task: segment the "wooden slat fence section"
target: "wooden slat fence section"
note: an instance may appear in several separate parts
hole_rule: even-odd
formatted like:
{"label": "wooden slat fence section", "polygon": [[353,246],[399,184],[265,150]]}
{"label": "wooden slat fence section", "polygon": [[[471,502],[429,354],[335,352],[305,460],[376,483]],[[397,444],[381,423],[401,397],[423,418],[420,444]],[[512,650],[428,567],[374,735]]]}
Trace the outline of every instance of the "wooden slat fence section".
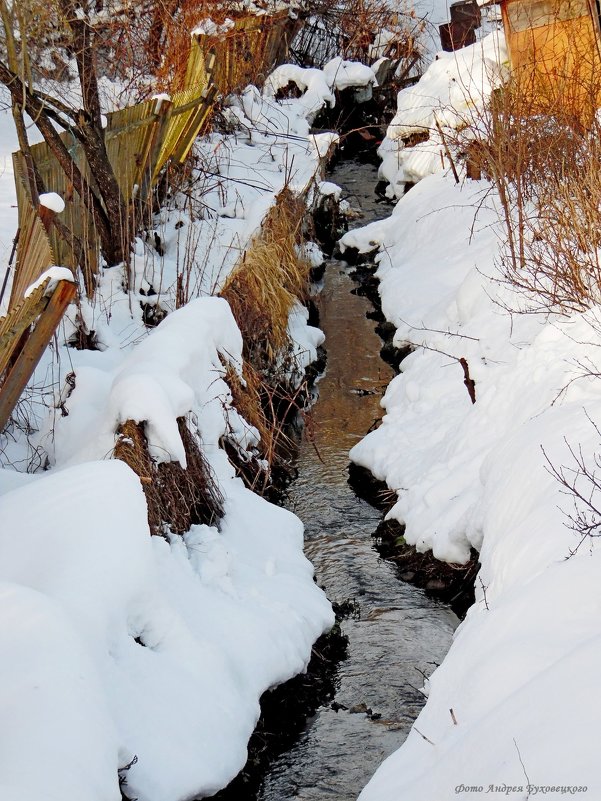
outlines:
{"label": "wooden slat fence section", "polygon": [[8,314],[0,319],[0,376],[4,373],[24,333],[46,307],[48,302],[45,293],[48,282],[44,282],[31,293],[28,297],[23,299],[10,310]]}
{"label": "wooden slat fence section", "polygon": [[[170,102],[151,100],[108,114],[105,138],[107,153],[126,204],[145,203],[161,171],[170,159],[180,163],[184,161],[195,139],[209,118],[217,91],[226,93],[247,83],[261,72],[268,71],[276,60],[290,26],[288,14],[284,12],[273,16],[250,16],[237,19],[233,29],[223,35],[192,37],[184,89],[173,96]],[[41,142],[30,149],[46,190],[57,192],[65,200],[65,209],[60,218],[64,225],[74,236],[69,243],[53,227],[47,237],[53,258],[48,262],[82,270],[88,295],[92,294],[99,261],[98,237],[92,216],[46,144]],[[65,131],[61,137],[88,183],[93,180],[82,148],[72,135]],[[23,178],[26,174],[24,159],[18,152],[14,157],[18,199],[20,209],[32,206]],[[27,278],[16,280],[12,299],[16,300],[21,290],[30,283],[29,274],[38,270],[36,265],[27,266]],[[27,213],[28,224],[37,229],[32,233],[42,244],[43,236]],[[21,273],[23,261],[18,255],[16,273]]]}
{"label": "wooden slat fence section", "polygon": [[[232,30],[221,36],[192,37],[183,90],[166,99],[155,99],[109,114],[105,136],[107,153],[126,204],[145,203],[162,170],[169,161],[184,162],[196,137],[208,121],[217,92],[226,94],[264,75],[274,66],[293,33],[294,24],[286,12],[272,16],[253,16],[237,19]],[[47,145],[41,143],[31,147],[31,154],[46,190],[58,193],[65,202],[65,209],[59,216],[64,228],[73,234],[70,243],[51,225],[49,233],[32,201],[26,178],[27,172],[24,156],[19,152],[13,156],[19,213],[19,236],[15,271],[8,312],[0,321],[0,431],[6,424],[12,411],[69,304],[75,298],[76,284],[61,280],[50,297],[47,281],[24,299],[24,291],[52,264],[82,270],[88,295],[92,294],[99,261],[99,241],[92,217]],[[93,180],[82,147],[68,131],[60,135],[85,179],[93,187]]]}
{"label": "wooden slat fence section", "polygon": [[246,85],[252,81],[261,81],[274,65],[281,50],[285,48],[290,37],[294,24],[287,12],[281,12],[272,16],[249,16],[234,20],[234,27],[227,32],[215,35],[201,35],[196,37],[200,50],[207,54],[212,51],[216,54],[216,65],[213,77],[215,83],[222,94],[227,94]]}
{"label": "wooden slat fence section", "polygon": [[151,100],[109,114],[105,140],[108,158],[114,171],[122,194],[126,203],[130,203],[134,195],[134,187],[140,184],[149,153],[149,147],[158,118],[155,113],[156,101]]}
{"label": "wooden slat fence section", "polygon": [[[16,264],[9,305],[9,309],[20,303],[28,286],[35,282],[48,267],[52,266],[55,262],[48,235],[37,210],[33,207],[22,177],[19,173],[19,166],[15,163],[15,180],[17,189],[19,225],[19,238],[16,255]],[[0,319],[0,331],[2,322]]]}
{"label": "wooden slat fence section", "polygon": [[18,400],[31,377],[43,353],[55,332],[68,306],[76,295],[76,286],[72,281],[59,281],[53,293],[48,297],[42,298],[46,303],[30,333],[22,336],[18,341],[19,348],[11,354],[12,363],[8,366],[0,392],[0,431],[6,425]]}
{"label": "wooden slat fence section", "polygon": [[[208,77],[203,63],[195,69],[195,85],[175,95],[171,103],[162,101],[167,114],[155,113],[159,102],[152,100],[108,114],[105,138],[107,153],[126,203],[143,202],[162,169],[177,150],[180,157],[185,156],[211,111],[207,90]],[[50,234],[50,245],[55,257],[54,263],[74,269],[81,267],[88,294],[93,293],[93,274],[97,272],[99,259],[98,237],[92,216],[46,144],[41,142],[30,149],[46,190],[58,192],[66,202],[60,219],[81,245],[83,256],[79,264],[75,255],[76,249],[53,229]],[[92,184],[92,177],[82,148],[67,131],[60,136],[88,182]],[[15,171],[23,175],[25,169],[24,158],[17,152],[14,156]],[[19,204],[32,205],[23,182],[19,182],[20,193]],[[128,225],[128,220],[123,220],[123,226]],[[157,131],[160,135],[157,143]]]}
{"label": "wooden slat fence section", "polygon": [[[68,267],[75,271],[79,265],[83,270],[85,284],[90,295],[93,284],[92,276],[96,271],[98,260],[98,238],[93,221],[68,177],[55,159],[48,146],[44,142],[31,146],[31,154],[47,191],[57,192],[65,201],[65,209],[61,214],[60,219],[73,236],[81,245],[83,253],[82,263],[78,263],[73,245],[61,237],[55,228],[50,231],[49,238],[55,264]],[[61,136],[85,178],[91,180],[89,168],[80,145],[66,132]],[[25,174],[25,165],[23,157],[19,152],[13,155],[16,173]]]}

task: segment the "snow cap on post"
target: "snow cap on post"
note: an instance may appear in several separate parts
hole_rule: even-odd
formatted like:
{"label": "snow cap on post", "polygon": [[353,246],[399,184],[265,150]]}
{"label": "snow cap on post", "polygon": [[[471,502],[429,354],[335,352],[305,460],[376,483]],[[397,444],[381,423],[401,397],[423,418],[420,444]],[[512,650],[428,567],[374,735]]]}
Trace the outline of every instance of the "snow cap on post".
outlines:
{"label": "snow cap on post", "polygon": [[43,193],[39,197],[39,214],[42,222],[47,233],[50,233],[54,216],[65,210],[65,202],[61,196],[54,192]]}
{"label": "snow cap on post", "polygon": [[54,192],[48,192],[40,195],[39,198],[40,206],[50,210],[56,214],[62,213],[65,208],[65,203],[62,197],[58,194]]}

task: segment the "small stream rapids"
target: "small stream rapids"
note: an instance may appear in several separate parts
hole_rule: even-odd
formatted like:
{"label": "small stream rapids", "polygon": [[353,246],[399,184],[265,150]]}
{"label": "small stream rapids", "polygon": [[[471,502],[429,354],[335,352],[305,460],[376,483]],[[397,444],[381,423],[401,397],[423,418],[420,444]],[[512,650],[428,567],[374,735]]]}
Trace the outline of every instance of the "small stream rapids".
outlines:
{"label": "small stream rapids", "polygon": [[[315,446],[304,440],[298,458],[298,477],[291,486],[287,506],[305,522],[306,554],[315,566],[317,579],[332,601],[356,600],[359,613],[344,620],[341,627],[348,640],[348,658],[339,664],[335,700],[312,716],[295,745],[272,763],[257,797],[262,801],[327,801],[354,801],[382,760],[401,745],[424,702],[421,689],[424,674],[429,675],[447,652],[457,619],[448,607],[428,598],[422,591],[399,580],[394,565],[379,558],[372,538],[382,514],[355,495],[348,482],[349,450],[382,414],[380,400],[393,371],[378,356],[381,344],[366,313],[372,308],[368,300],[354,293],[355,285],[344,262],[329,261],[319,302],[320,324],[326,335],[327,369],[317,385],[319,398],[313,409]],[[340,163],[331,174],[331,180],[343,187],[343,195],[363,213],[361,225],[384,216],[387,208],[377,204],[374,192],[376,177],[374,166],[354,160]]]}

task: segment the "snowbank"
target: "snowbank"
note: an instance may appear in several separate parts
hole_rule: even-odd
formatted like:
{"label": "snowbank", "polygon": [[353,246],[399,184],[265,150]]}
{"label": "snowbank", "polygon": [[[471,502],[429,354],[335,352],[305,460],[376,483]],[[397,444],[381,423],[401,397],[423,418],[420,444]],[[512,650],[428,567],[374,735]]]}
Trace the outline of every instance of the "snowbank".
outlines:
{"label": "snowbank", "polygon": [[[361,801],[447,801],[462,797],[557,798],[573,795],[601,798],[601,780],[596,765],[596,733],[601,723],[601,702],[596,688],[601,662],[599,552],[594,539],[583,539],[568,517],[595,522],[599,517],[585,506],[588,498],[599,509],[598,489],[581,468],[597,473],[600,447],[601,393],[598,363],[601,334],[599,308],[568,316],[516,313],[525,303],[502,279],[500,246],[504,237],[499,200],[487,181],[456,183],[440,153],[443,143],[435,123],[450,133],[477,117],[503,69],[503,46],[492,37],[454,54],[442,54],[416,86],[399,94],[398,111],[381,149],[382,173],[399,199],[390,217],[344,235],[340,245],[365,253],[375,251],[383,315],[396,326],[395,345],[413,347],[381,401],[386,412],[381,425],[353,448],[350,455],[396,493],[397,501],[387,516],[405,525],[405,541],[443,561],[465,563],[476,548],[482,565],[476,582],[476,601],[456,633],[448,656],[425,684],[429,699],[404,745],[385,761],[360,796]],[[420,146],[403,148],[398,138],[422,131],[431,134]],[[556,478],[563,474],[582,496],[579,502]],[[475,404],[465,386],[466,371],[475,383]],[[404,195],[406,180],[418,184]]]}
{"label": "snowbank", "polygon": [[[16,784],[24,799],[33,799],[40,780],[49,788],[44,797],[106,799],[118,798],[117,769],[138,757],[127,774],[128,792],[142,801],[163,801],[216,792],[243,767],[247,742],[258,717],[258,699],[263,691],[305,669],[312,642],[334,622],[330,605],[312,579],[313,570],[302,553],[302,525],[298,519],[243,488],[218,441],[230,429],[253,433],[233,409],[221,359],[240,369],[242,341],[226,301],[216,298],[199,298],[169,316],[131,351],[74,351],[76,386],[55,429],[54,472],[15,487],[8,481],[1,499],[0,580],[15,586],[6,604],[31,603],[23,587],[41,594],[35,601],[53,633],[64,628],[67,634],[41,640],[45,663],[57,666],[44,674],[44,705],[41,712],[31,689],[37,673],[26,684],[4,683],[23,723],[21,741],[11,736],[11,752],[0,747],[0,761],[11,758],[16,776],[33,758],[37,766],[30,779]],[[158,459],[186,459],[174,418],[192,411],[208,459],[226,501],[221,530],[196,525],[183,537],[153,538],[149,536],[144,497],[137,477],[121,462],[99,461],[113,448],[115,425],[127,418],[145,421],[150,448]],[[14,677],[31,651],[29,628],[9,628]],[[74,671],[81,675],[81,694],[68,702],[60,725],[53,722]],[[36,739],[32,742],[28,727],[36,722]],[[0,627],[0,648],[4,647],[5,628]]]}
{"label": "snowbank", "polygon": [[372,68],[357,62],[346,61],[338,56],[327,63],[323,69],[305,68],[290,64],[280,65],[266,80],[263,91],[264,98],[273,98],[279,90],[286,87],[293,82],[303,93],[300,103],[304,109],[306,117],[311,123],[317,114],[326,104],[333,108],[335,101],[334,90],[342,90],[352,87],[372,87],[377,84],[375,74]]}
{"label": "snowbank", "polygon": [[3,720],[11,719],[10,736],[0,747],[2,799],[120,799],[116,770],[138,756],[127,775],[127,793],[135,798],[162,801],[212,793],[233,777],[246,760],[246,742],[258,717],[258,697],[265,689],[303,670],[314,638],[332,622],[328,603],[311,579],[312,568],[302,554],[302,526],[294,516],[259,499],[233,478],[226,482],[227,511],[222,532],[201,525],[170,541],[149,537],[144,497],[137,477],[120,461],[85,463],[47,476],[1,496],[0,581],[2,676],[5,690],[0,699]]}
{"label": "snowbank", "polygon": [[[259,715],[258,699],[265,690],[305,670],[314,640],[334,623],[331,606],[313,579],[313,568],[303,555],[303,526],[296,516],[263,500],[244,487],[221,446],[223,436],[233,437],[242,450],[256,450],[259,434],[236,410],[225,378],[225,365],[241,373],[242,339],[226,300],[215,297],[284,186],[310,195],[323,158],[336,139],[333,134],[310,135],[306,103],[291,101],[281,104],[250,88],[225,111],[236,130],[231,134],[212,133],[196,145],[202,168],[155,220],[155,229],[137,242],[126,292],[123,270],[119,266],[101,271],[94,299],[69,310],[56,342],[47,350],[22,401],[16,424],[2,436],[0,480],[0,657],[0,717],[10,735],[0,741],[0,796],[7,801],[119,800],[118,769],[127,780],[126,794],[141,801],[170,801],[211,794],[227,784],[245,764],[247,743]],[[225,502],[219,529],[198,525],[182,536],[150,537],[144,496],[138,478],[122,463],[111,460],[118,424],[128,419],[144,422],[150,451],[157,461],[186,459],[176,420],[186,414]],[[307,311],[297,304],[290,311],[288,328],[292,341],[291,378],[299,377],[314,358],[324,334],[307,324]],[[78,350],[66,345],[81,320],[95,349]],[[147,319],[158,324],[149,334]],[[15,470],[39,471],[33,477]],[[306,250],[316,260],[317,247]]]}
{"label": "snowbank", "polygon": [[[418,83],[399,92],[396,113],[387,130],[387,134],[378,151],[381,159],[380,177],[389,183],[388,197],[402,197],[407,182],[416,183],[424,177],[438,171],[445,160],[444,144],[454,141],[456,131],[476,122],[494,88],[500,85],[507,72],[507,54],[502,32],[493,32],[473,45],[454,52],[439,52]],[[407,148],[402,140],[413,134],[422,134],[427,137],[425,141]]]}
{"label": "snowbank", "polygon": [[[596,685],[601,662],[599,551],[588,541],[568,560],[581,538],[565,524],[573,502],[550,473],[545,453],[555,467],[576,467],[564,437],[591,467],[601,439],[587,418],[601,419],[601,384],[584,372],[597,362],[601,338],[598,309],[564,318],[507,313],[519,303],[508,287],[496,281],[500,231],[495,198],[485,181],[456,185],[452,177],[439,173],[425,179],[399,201],[391,218],[353,233],[353,243],[365,251],[379,243],[378,270],[383,313],[397,328],[395,343],[415,346],[382,399],[386,413],[381,426],[352,449],[351,458],[385,481],[399,498],[388,516],[406,524],[405,541],[448,562],[466,562],[472,547],[480,551],[481,568],[476,585],[476,601],[458,631],[449,654],[429,682],[429,700],[404,746],[387,760],[361,795],[362,801],[441,801],[462,796],[462,787],[483,787],[469,797],[483,797],[490,786],[526,786],[525,770],[533,786],[588,786],[590,798],[601,797],[601,785],[594,755],[601,711]],[[476,401],[473,405],[464,385],[463,357],[475,382]],[[581,478],[579,489],[587,497],[592,487]],[[526,798],[526,790],[508,794],[512,798]]]}

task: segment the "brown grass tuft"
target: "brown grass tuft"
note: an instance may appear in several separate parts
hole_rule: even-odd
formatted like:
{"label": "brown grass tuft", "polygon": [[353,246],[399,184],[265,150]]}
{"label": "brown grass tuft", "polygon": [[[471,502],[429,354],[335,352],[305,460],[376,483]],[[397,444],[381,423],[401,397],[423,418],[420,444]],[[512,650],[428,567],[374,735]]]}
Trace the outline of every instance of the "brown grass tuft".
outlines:
{"label": "brown grass tuft", "polygon": [[179,417],[178,425],[186,453],[187,468],[183,469],[178,462],[165,462],[157,465],[150,457],[143,424],[128,420],[119,427],[114,456],[129,465],[140,478],[147,502],[149,526],[152,534],[163,535],[167,526],[173,532],[183,534],[194,524],[216,525],[223,514],[223,498],[214,480],[209,466],[205,459],[185,417]]}
{"label": "brown grass tuft", "polygon": [[309,285],[310,264],[298,256],[296,246],[302,241],[301,230],[306,208],[304,198],[296,196],[285,187],[277,197],[276,204],[267,215],[261,229],[226,282],[221,294],[229,303],[244,340],[247,360],[259,368],[268,365],[288,344],[287,326],[289,313],[295,301],[306,299]]}
{"label": "brown grass tuft", "polygon": [[546,113],[534,116],[529,100],[520,81],[513,79],[503,88],[493,94],[487,111],[480,120],[480,136],[468,149],[471,170],[488,178],[497,190],[503,234],[499,262],[503,281],[518,291],[517,311],[550,311],[561,314],[582,311],[601,300],[601,175],[598,167],[601,157],[601,126],[596,119],[586,128],[575,112],[570,97]]}

